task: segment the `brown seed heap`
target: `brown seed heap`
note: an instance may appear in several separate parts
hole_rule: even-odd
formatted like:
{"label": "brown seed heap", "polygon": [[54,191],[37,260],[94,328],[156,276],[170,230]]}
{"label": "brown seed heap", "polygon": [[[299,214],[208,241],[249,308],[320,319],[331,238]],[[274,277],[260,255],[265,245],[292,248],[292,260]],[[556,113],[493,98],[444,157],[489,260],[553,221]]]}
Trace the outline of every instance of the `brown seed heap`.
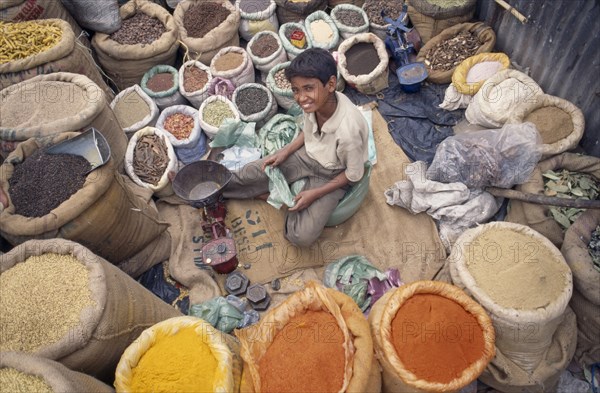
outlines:
{"label": "brown seed heap", "polygon": [[184,71],[184,88],[187,93],[194,92],[200,90],[205,87],[205,86],[208,81],[208,76],[207,72],[195,66],[186,67]]}
{"label": "brown seed heap", "polygon": [[425,63],[430,69],[438,71],[447,71],[451,70],[460,64],[463,60],[476,54],[477,51],[482,45],[477,36],[468,31],[462,31],[455,36],[438,43],[426,53],[426,58]]}
{"label": "brown seed heap", "polygon": [[150,90],[154,92],[160,92],[167,91],[174,86],[174,78],[172,73],[166,72],[161,72],[163,73],[158,73],[148,79],[146,83],[146,87]]}
{"label": "brown seed heap", "polygon": [[183,24],[189,36],[193,38],[201,38],[225,21],[230,14],[230,11],[219,3],[207,1],[198,3],[190,7],[185,13],[183,19]]}
{"label": "brown seed heap", "polygon": [[283,90],[291,90],[291,85],[290,81],[286,78],[285,73],[285,69],[282,69],[278,71],[274,74],[275,85],[276,83],[277,87]]}
{"label": "brown seed heap", "polygon": [[273,54],[279,48],[279,44],[276,38],[269,34],[264,34],[259,37],[256,40],[251,46],[251,50],[254,55],[258,57],[265,58]]}
{"label": "brown seed heap", "polygon": [[381,11],[384,10],[385,16],[395,20],[399,17],[402,11],[403,1],[397,0],[368,0],[365,4],[363,8],[368,17],[370,22],[375,24],[382,25],[386,24],[383,19],[381,15]]}
{"label": "brown seed heap", "polygon": [[34,352],[41,348],[55,343],[68,335],[71,329],[80,324],[80,316],[83,309],[94,304],[88,284],[89,277],[87,268],[73,256],[49,253],[33,256],[7,270],[0,275],[0,332],[0,351],[11,351]]}
{"label": "brown seed heap", "polygon": [[228,52],[218,57],[215,61],[214,66],[217,71],[225,71],[237,69],[240,65],[241,66],[244,60],[244,56],[240,53],[236,52]]}
{"label": "brown seed heap", "polygon": [[138,140],[134,150],[133,165],[134,172],[140,180],[148,184],[157,185],[165,170],[168,164],[168,152],[166,144],[161,136],[155,135],[145,135]]}
{"label": "brown seed heap", "polygon": [[121,28],[110,35],[110,38],[122,45],[133,45],[140,44],[144,45],[151,44],[162,36],[162,34],[166,32],[166,29],[162,22],[156,18],[152,17],[140,12],[122,21]]}
{"label": "brown seed heap", "polygon": [[2,368],[0,371],[0,385],[2,388],[2,392],[24,392],[47,393],[54,393],[54,390],[40,377],[33,375],[24,373],[12,368]]}
{"label": "brown seed heap", "polygon": [[348,9],[339,9],[335,11],[335,16],[343,25],[351,27],[358,27],[364,25],[365,21],[363,15],[359,12],[354,10]]}
{"label": "brown seed heap", "polygon": [[180,113],[177,113],[166,117],[163,126],[165,129],[175,136],[176,139],[180,140],[185,139],[189,137],[194,127],[194,117]]}
{"label": "brown seed heap", "polygon": [[266,10],[270,4],[270,0],[241,0],[239,4],[239,9],[245,13],[257,13]]}

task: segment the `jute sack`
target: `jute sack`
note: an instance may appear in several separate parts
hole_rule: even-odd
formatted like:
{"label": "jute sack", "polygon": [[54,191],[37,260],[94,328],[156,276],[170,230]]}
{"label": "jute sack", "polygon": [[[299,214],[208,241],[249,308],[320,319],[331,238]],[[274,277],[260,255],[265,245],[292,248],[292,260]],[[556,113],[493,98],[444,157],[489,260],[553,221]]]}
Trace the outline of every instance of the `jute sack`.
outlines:
{"label": "jute sack", "polygon": [[239,36],[238,31],[240,24],[240,12],[227,0],[215,0],[230,12],[229,16],[218,26],[210,31],[200,38],[190,37],[183,23],[186,11],[192,6],[202,2],[205,0],[187,0],[178,3],[173,14],[174,19],[179,31],[179,39],[182,43],[182,47],[186,49],[186,58],[196,60],[208,65],[219,50],[224,47],[233,46],[239,46]]}
{"label": "jute sack", "polygon": [[41,348],[32,354],[57,361],[70,368],[96,377],[106,381],[111,380],[120,357],[127,347],[139,337],[143,330],[163,320],[181,315],[178,311],[165,303],[126,274],[113,265],[81,245],[68,240],[58,239],[32,240],[18,246],[0,258],[0,271],[4,272],[33,255],[42,255],[47,253],[68,254],[80,261],[88,270],[90,294],[94,304],[83,309],[78,323],[70,332],[56,342]]}
{"label": "jute sack", "polygon": [[317,10],[325,10],[328,4],[326,0],[307,0],[303,1],[293,0],[275,0],[277,7],[276,11],[278,20],[280,25],[291,22],[298,22],[302,23],[308,15]]}
{"label": "jute sack", "polygon": [[[544,195],[544,181],[543,174],[550,170],[557,171],[564,169],[574,172],[586,173],[591,175],[600,181],[600,159],[592,156],[588,156],[571,153],[563,153],[539,162],[527,181],[524,183],[516,186],[516,190],[531,194]],[[510,202],[506,221],[524,225],[526,225],[549,239],[555,246],[560,247],[563,245],[564,232],[557,222],[552,217],[549,210],[549,206],[530,203],[517,200],[511,200]]]}
{"label": "jute sack", "polygon": [[[198,61],[191,60],[184,63],[179,70],[179,90],[182,96],[190,102],[195,108],[199,108],[203,101],[210,96],[209,91],[209,86],[212,79],[212,75],[210,72],[210,67]],[[185,70],[195,67],[207,73],[208,78],[205,86],[198,90],[194,91],[187,91],[185,88]]]}
{"label": "jute sack", "polygon": [[98,67],[92,57],[90,50],[79,41],[72,28],[66,21],[59,19],[46,19],[27,22],[45,26],[57,26],[62,32],[62,37],[56,45],[43,52],[22,59],[0,64],[0,90],[39,75],[60,72],[70,72],[87,76],[104,91],[109,102],[115,95],[104,81]]}
{"label": "jute sack", "polygon": [[[388,87],[388,67],[389,57],[384,42],[372,33],[361,33],[353,36],[343,41],[338,48],[338,68],[343,78],[349,86],[355,88],[363,94],[375,94]],[[347,67],[347,60],[345,54],[353,45],[362,42],[372,43],[376,48],[380,61],[376,68],[370,74],[357,76],[349,74]]]}
{"label": "jute sack", "polygon": [[[265,31],[258,33],[251,39],[246,48],[247,52],[255,67],[264,74],[268,74],[271,69],[278,64],[288,61],[287,53],[277,32]],[[252,52],[252,46],[262,35],[269,35],[276,39],[278,46],[277,50],[269,56],[265,57],[260,57]]]}
{"label": "jute sack", "polygon": [[[476,54],[493,51],[496,40],[496,36],[492,28],[480,22],[474,23],[461,23],[445,29],[440,33],[426,43],[420,50],[417,56],[416,62],[425,62],[426,54],[439,43],[445,41],[454,37],[458,34],[464,31],[468,31],[474,34],[482,45],[477,49]],[[428,80],[433,83],[442,84],[450,83],[455,67],[447,71],[432,70],[427,64]]]}
{"label": "jute sack", "polygon": [[[338,29],[340,35],[342,40],[349,38],[354,35],[368,32],[369,28],[369,20],[367,15],[363,9],[355,5],[342,3],[334,7],[331,12],[331,18]],[[362,15],[364,22],[361,26],[353,27],[355,26],[348,26],[342,23],[337,17],[336,13],[345,10],[349,10],[357,12]]]}
{"label": "jute sack", "polygon": [[270,0],[269,6],[264,10],[253,12],[245,12],[240,9],[240,0],[237,0],[235,5],[240,11],[241,21],[240,19],[239,35],[247,41],[249,41],[259,32],[267,31],[278,32],[279,24],[276,13],[277,5],[274,0]]}
{"label": "jute sack", "polygon": [[[417,281],[410,284],[404,285],[397,289],[390,290],[373,305],[368,318],[371,329],[376,355],[383,369],[383,392],[441,392],[458,391],[478,378],[495,354],[495,349],[494,345],[495,335],[490,319],[483,308],[458,288],[450,284],[434,281]],[[392,323],[402,305],[413,296],[419,294],[428,294],[437,295],[453,301],[461,306],[476,319],[483,333],[484,347],[480,358],[464,369],[460,376],[447,383],[433,382],[422,379],[409,370],[399,357],[392,340]],[[447,326],[462,329],[462,327],[455,325],[456,321],[449,321]],[[446,328],[442,326],[442,330]]]}
{"label": "jute sack", "polygon": [[62,393],[111,393],[115,390],[110,386],[88,375],[75,371],[69,369],[63,365],[55,361],[23,353],[11,352],[2,352],[0,355],[0,369],[13,369],[30,376],[40,378],[51,388],[53,392]]}
{"label": "jute sack", "polygon": [[508,122],[513,123],[520,123],[524,122],[527,116],[536,110],[547,107],[555,107],[560,109],[570,115],[572,124],[572,132],[568,135],[556,141],[542,144],[541,148],[543,156],[552,156],[573,149],[577,146],[583,135],[585,128],[585,120],[582,111],[575,105],[569,101],[558,97],[544,94],[531,106],[524,106],[515,108]]}
{"label": "jute sack", "polygon": [[[188,316],[179,316],[162,321],[144,330],[141,334],[124,352],[117,366],[115,377],[115,385],[117,392],[132,392],[131,384],[136,367],[146,352],[155,345],[159,337],[165,335],[170,336],[185,328],[193,328],[210,349],[217,362],[213,384],[213,392],[239,392],[242,369],[242,361],[239,354],[240,350],[240,345],[234,337],[226,334],[214,328],[210,324],[199,318]],[[186,358],[184,353],[181,358]]]}
{"label": "jute sack", "polygon": [[120,100],[127,99],[123,104],[135,104],[135,101],[128,101],[132,98],[127,97],[130,93],[135,92],[148,107],[149,111],[148,115],[139,121],[123,129],[129,140],[134,133],[143,128],[149,126],[154,126],[159,116],[159,110],[156,104],[142,89],[138,84],[136,84],[120,92],[113,100],[110,105],[111,109],[114,111],[115,107]]}
{"label": "jute sack", "polygon": [[[278,333],[284,330],[293,317],[309,310],[316,311],[324,311],[332,314],[344,337],[344,342],[339,344],[345,347],[344,383],[341,392],[378,392],[381,388],[381,377],[379,373],[379,366],[373,352],[373,342],[367,321],[354,301],[348,296],[336,290],[328,288],[311,281],[306,286],[303,290],[297,291],[280,304],[269,310],[257,324],[245,329],[235,330],[235,334],[241,342],[241,355],[244,361],[244,377],[240,392],[261,392],[261,387],[259,363]],[[286,356],[295,356],[291,353]]]}
{"label": "jute sack", "polygon": [[436,36],[444,30],[457,24],[468,22],[473,18],[476,8],[476,0],[465,0],[460,4],[451,7],[443,8],[426,0],[407,0],[408,6],[408,15],[412,24],[419,34],[423,43],[427,42],[432,38]]}
{"label": "jute sack", "polygon": [[[479,303],[483,306],[490,316],[496,331],[496,348],[525,372],[533,372],[542,362],[552,344],[553,337],[558,327],[563,321],[572,293],[572,273],[559,250],[545,237],[525,226],[511,223],[493,222],[466,231],[457,240],[449,257],[450,271],[453,283],[464,290]],[[510,246],[522,252],[513,256],[522,265],[529,263],[543,263],[544,270],[551,270],[553,275],[549,278],[537,277],[523,278],[519,285],[527,285],[533,288],[552,285],[551,298],[538,300],[545,306],[517,309],[501,305],[490,293],[498,292],[489,286],[485,287],[471,274],[470,266],[475,260],[488,261],[490,265],[508,260],[511,250],[502,248],[502,243],[482,244],[481,235],[493,236],[493,231],[507,230],[526,237],[526,243],[517,240]],[[512,282],[505,282],[500,278],[491,285],[511,291],[510,286],[517,285]],[[536,257],[542,248],[548,252],[549,257],[542,260]],[[516,263],[510,267],[516,269],[520,265]],[[526,284],[522,280],[528,280]]]}
{"label": "jute sack", "polygon": [[[211,61],[210,66],[211,73],[214,77],[218,77],[230,80],[234,84],[235,88],[247,83],[255,83],[254,67],[252,61],[245,49],[235,46],[231,46],[220,49]],[[221,71],[216,68],[216,63],[220,57],[229,53],[236,53],[241,55],[243,59],[241,64],[237,67],[233,69]]]}
{"label": "jute sack", "polygon": [[598,339],[600,336],[600,306],[593,303],[578,291],[578,290],[574,290],[570,305],[574,312],[577,318],[577,344],[575,352],[575,360],[583,367],[589,367],[600,359],[600,343]]}
{"label": "jute sack", "polygon": [[[110,107],[102,90],[86,76],[72,73],[59,72],[35,77],[4,89],[0,93],[0,154],[6,157],[21,142],[30,138],[46,138],[62,132],[77,131],[84,131],[91,127],[96,128],[106,139],[111,149],[111,156],[117,169],[121,171],[127,144],[127,138]],[[44,108],[51,108],[53,113],[44,115]],[[72,105],[63,108],[61,101]]]}
{"label": "jute sack", "polygon": [[[15,214],[15,206],[11,203],[0,214],[0,234],[14,246],[31,239],[39,239],[62,238],[71,240],[86,246],[96,254],[115,264],[133,256],[167,229],[166,223],[160,221],[157,210],[150,207],[146,202],[135,197],[132,191],[125,183],[121,175],[115,172],[115,165],[112,159],[90,173],[81,189],[47,215],[35,218]],[[0,186],[10,198],[9,181],[13,175],[16,166],[44,145],[40,140],[32,138],[20,144],[0,167]],[[63,133],[54,138],[54,143],[75,137],[78,133]]]}
{"label": "jute sack", "polygon": [[125,19],[139,12],[158,19],[164,26],[166,30],[160,38],[150,44],[123,45],[111,39],[109,34],[95,33],[92,39],[92,45],[96,51],[99,62],[110,79],[115,83],[120,91],[140,82],[144,74],[152,67],[158,65],[174,65],[176,60],[177,52],[179,46],[178,37],[178,28],[172,15],[161,6],[145,0],[132,0],[120,7],[120,17]]}
{"label": "jute sack", "polygon": [[465,94],[471,96],[475,95],[479,90],[485,81],[484,79],[473,83],[468,83],[467,79],[469,72],[475,65],[486,62],[496,62],[501,63],[500,70],[508,69],[510,65],[510,59],[505,53],[481,53],[480,54],[472,56],[462,61],[454,71],[452,75],[452,83],[455,87],[458,93]]}

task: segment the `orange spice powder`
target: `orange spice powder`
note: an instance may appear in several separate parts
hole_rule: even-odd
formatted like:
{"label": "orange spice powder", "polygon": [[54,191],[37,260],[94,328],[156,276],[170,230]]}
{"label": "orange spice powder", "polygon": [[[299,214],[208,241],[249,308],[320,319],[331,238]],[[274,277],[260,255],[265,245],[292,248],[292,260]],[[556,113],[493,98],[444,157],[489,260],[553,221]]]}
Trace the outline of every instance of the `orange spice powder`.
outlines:
{"label": "orange spice powder", "polygon": [[419,378],[430,382],[447,383],[461,376],[462,372],[482,356],[484,349],[484,343],[483,332],[475,317],[467,311],[459,304],[443,296],[428,294],[416,294],[406,301],[400,308],[392,321],[392,341],[395,349],[404,366]]}
{"label": "orange spice powder", "polygon": [[343,334],[334,317],[326,311],[309,311],[293,317],[281,331],[277,333],[273,341],[259,362],[259,369],[262,391],[283,393],[290,392],[317,392],[322,393],[339,391],[343,385],[345,358],[344,349],[342,345],[344,340]]}

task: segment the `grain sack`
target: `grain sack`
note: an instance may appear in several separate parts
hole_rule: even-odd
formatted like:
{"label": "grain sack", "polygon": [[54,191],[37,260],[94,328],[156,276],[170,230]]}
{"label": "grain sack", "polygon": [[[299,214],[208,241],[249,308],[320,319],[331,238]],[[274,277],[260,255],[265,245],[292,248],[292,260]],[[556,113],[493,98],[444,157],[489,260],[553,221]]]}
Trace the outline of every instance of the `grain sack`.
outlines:
{"label": "grain sack", "polygon": [[302,23],[308,15],[317,10],[325,10],[327,7],[327,0],[275,0],[277,7],[276,11],[278,20],[280,25],[285,23],[296,22]]}
{"label": "grain sack", "polygon": [[574,290],[570,305],[576,315],[577,323],[577,342],[574,359],[584,368],[589,368],[600,359],[600,343],[598,339],[600,336],[600,306],[593,303],[577,290]]}
{"label": "grain sack", "polygon": [[353,5],[361,8],[364,3],[364,0],[328,0],[328,7],[332,9],[340,5]]}
{"label": "grain sack", "polygon": [[526,373],[530,373],[537,369],[543,361],[553,342],[553,337],[558,327],[564,320],[565,312],[572,294],[572,274],[560,251],[545,237],[525,226],[511,223],[493,222],[465,231],[455,243],[448,260],[453,283],[464,290],[479,303],[490,315],[496,331],[496,348],[507,358]]}
{"label": "grain sack", "polygon": [[[240,12],[227,0],[220,0],[207,2],[202,0],[186,0],[178,4],[173,14],[176,23],[179,29],[179,39],[182,43],[188,57],[206,64],[210,64],[211,60],[221,48],[229,46],[239,46],[239,38],[238,31],[240,24]],[[224,20],[215,19],[215,9],[208,9],[202,4],[219,5],[225,9],[224,14],[228,13]],[[193,14],[186,15],[191,8]],[[207,19],[211,21],[211,24],[206,23]],[[216,26],[215,24],[220,21]]]}
{"label": "grain sack", "polygon": [[176,172],[178,163],[175,152],[166,132],[153,127],[145,127],[134,134],[129,142],[126,155],[125,166],[126,172],[133,181],[139,186],[150,189],[158,196],[164,196],[172,194],[172,190],[170,186],[170,181],[168,176],[170,172]]}
{"label": "grain sack", "polygon": [[303,391],[376,392],[381,390],[381,378],[379,372],[379,366],[373,352],[373,343],[367,322],[357,305],[350,297],[336,290],[327,288],[310,281],[304,289],[294,293],[282,303],[268,311],[255,326],[234,331],[241,344],[241,355],[244,361],[244,376],[240,392],[279,391],[296,392]]}
{"label": "grain sack", "polygon": [[158,65],[145,72],[141,81],[141,88],[156,104],[161,111],[173,105],[185,105],[187,102],[183,95],[179,92],[179,77],[177,69],[169,65]]}
{"label": "grain sack", "polygon": [[[0,21],[0,28],[7,39],[11,41],[15,52],[6,53],[9,57],[14,55],[13,60],[9,60],[3,56],[0,59],[0,89],[2,89],[39,75],[57,72],[70,72],[87,76],[105,92],[108,100],[112,99],[114,94],[104,81],[99,70],[92,57],[90,50],[79,42],[72,28],[66,21],[59,19],[48,19],[23,22],[18,22],[6,24]],[[43,44],[41,40],[48,40],[50,44]],[[23,56],[26,52],[29,56]],[[36,44],[32,43],[32,38]]]}
{"label": "grain sack", "polygon": [[[338,68],[342,76],[348,85],[356,89],[364,94],[375,94],[388,87],[388,65],[389,59],[384,42],[375,35],[371,33],[361,33],[353,36],[343,41],[338,48]],[[379,58],[379,62],[372,71],[367,74],[357,75],[350,74],[348,67],[351,65],[347,58],[346,54],[353,46],[362,44],[363,43],[370,43],[374,46]]]}
{"label": "grain sack", "polygon": [[64,239],[30,240],[0,257],[0,268],[3,292],[7,291],[11,297],[18,295],[18,290],[25,291],[35,288],[41,289],[10,303],[3,293],[2,307],[9,307],[7,311],[3,311],[2,328],[16,331],[1,338],[3,349],[22,350],[48,359],[55,360],[68,367],[104,380],[111,380],[120,357],[124,350],[139,337],[143,330],[165,319],[180,315],[178,311],[168,305],[116,267],[79,244]]}
{"label": "grain sack", "polygon": [[212,75],[209,67],[198,61],[191,60],[184,63],[179,70],[179,90],[183,97],[192,104],[195,108],[199,108],[202,103],[209,95],[208,90],[209,84],[212,79]]}
{"label": "grain sack", "polygon": [[235,6],[240,12],[240,20],[239,33],[241,37],[247,41],[250,41],[258,32],[268,31],[277,32],[279,27],[279,23],[277,18],[276,11],[277,6],[274,0],[236,0]]}
{"label": "grain sack", "polygon": [[[289,22],[281,25],[279,29],[279,37],[287,53],[288,58],[291,60],[293,59],[305,50],[312,47],[312,42],[303,24],[295,22]],[[304,35],[306,41],[303,47],[299,48],[292,44],[289,36],[295,31],[301,31]]]}
{"label": "grain sack", "polygon": [[[428,80],[434,83],[441,84],[450,83],[454,70],[461,62],[467,58],[480,53],[489,52],[494,48],[496,37],[492,28],[479,21],[475,23],[463,23],[455,25],[444,30],[426,43],[419,51],[416,61],[425,63],[429,75]],[[452,60],[448,60],[447,57],[443,57],[440,52],[444,47],[445,56],[451,56]],[[462,38],[462,34],[466,37],[473,37],[471,44],[466,38]],[[434,56],[434,61],[430,60],[431,56]],[[446,48],[450,43],[452,47]],[[442,60],[446,63],[439,64]]]}
{"label": "grain sack", "polygon": [[96,2],[92,7],[88,0],[61,0],[62,3],[80,26],[93,31],[108,34],[113,33],[121,27],[121,17],[119,13],[119,4],[118,0],[112,0],[100,2]]}
{"label": "grain sack", "polygon": [[199,109],[199,121],[202,129],[210,139],[214,138],[224,120],[227,118],[231,118],[238,122],[240,118],[236,107],[228,98],[218,95],[210,97],[203,102]]}
{"label": "grain sack", "polygon": [[[151,2],[143,0],[133,0],[120,7],[120,15],[123,21],[121,28],[113,34],[95,33],[92,39],[92,45],[96,51],[99,62],[108,76],[120,91],[135,84],[139,84],[144,74],[154,66],[163,64],[174,65],[179,45],[178,38],[178,28],[173,17],[167,10],[160,6]],[[132,37],[128,37],[131,41],[127,40],[125,44],[121,44],[114,39],[116,34],[120,32],[128,19],[133,18],[142,13],[148,17],[158,19],[165,31],[158,38],[150,37],[150,43],[138,43],[142,39],[139,35],[141,31]]]}
{"label": "grain sack", "polygon": [[[369,20],[369,31],[374,34],[384,42],[387,35],[387,28],[390,26],[383,20],[382,11],[385,12],[385,16],[394,20],[401,19],[404,1],[388,1],[366,0],[362,6],[363,9],[367,15]],[[406,12],[400,21],[406,25],[408,25],[408,16]]]}
{"label": "grain sack", "polygon": [[285,76],[285,68],[289,66],[291,62],[284,62],[272,68],[267,77],[266,84],[268,88],[272,93],[278,105],[287,111],[296,103],[291,88],[291,84]]}
{"label": "grain sack", "polygon": [[485,81],[499,71],[510,68],[510,60],[506,54],[502,53],[481,53],[467,58],[457,66],[452,75],[452,83],[459,93],[471,96],[475,95],[479,90]]}
{"label": "grain sack", "polygon": [[241,120],[245,122],[257,122],[257,128],[259,128],[277,113],[277,103],[271,91],[263,85],[256,83],[249,83],[236,88],[233,94],[232,101],[238,110]]}
{"label": "grain sack", "polygon": [[[49,213],[39,217],[27,217],[16,213],[16,209],[12,200],[9,182],[15,172],[15,167],[22,163],[44,145],[40,140],[33,138],[20,144],[0,167],[0,186],[8,196],[10,204],[0,214],[0,234],[14,246],[31,239],[63,238],[77,242],[89,248],[95,253],[113,263],[117,263],[134,255],[155,239],[167,229],[167,225],[160,220],[156,209],[134,196],[133,192],[125,183],[121,175],[115,172],[115,164],[112,159],[89,174],[81,188]],[[54,143],[77,136],[77,133],[64,133],[54,137]]]}
{"label": "grain sack", "polygon": [[115,391],[112,387],[88,375],[69,369],[58,362],[24,353],[7,353],[0,354],[0,381],[3,391],[10,392],[22,391],[26,386],[32,392],[41,393],[45,392],[50,393],[54,392],[67,393],[110,393]]}
{"label": "grain sack", "polygon": [[218,77],[230,80],[236,87],[240,86],[246,83],[253,83],[255,79],[253,63],[245,49],[235,46],[228,46],[218,51],[211,61],[210,66],[211,73],[214,77]]}
{"label": "grain sack", "polygon": [[374,304],[368,316],[376,354],[383,368],[383,392],[440,392],[457,391],[476,380],[494,356],[494,329],[489,317],[480,305],[475,302],[462,291],[454,286],[446,283],[431,281],[417,281],[389,291]]}
{"label": "grain sack", "polygon": [[282,42],[277,33],[269,31],[260,32],[251,39],[246,48],[249,56],[255,66],[263,75],[267,74],[275,65],[288,61],[287,53],[282,44]]}
{"label": "grain sack", "polygon": [[526,110],[539,104],[544,94],[540,86],[531,78],[525,74],[516,70],[507,69],[497,73],[493,76],[486,80],[479,90],[474,96],[465,113],[466,118],[470,123],[479,125],[489,128],[497,128],[502,126],[512,117],[514,112]]}
{"label": "grain sack", "polygon": [[176,105],[165,109],[160,116],[156,127],[164,132],[167,136],[174,150],[178,160],[185,164],[200,160],[206,152],[206,135],[202,132],[199,121],[199,114],[198,110],[192,107],[184,105]]}
{"label": "grain sack", "polygon": [[331,17],[325,11],[315,11],[306,18],[304,23],[306,32],[314,47],[329,50],[334,50],[338,45],[340,38],[339,32]]}
{"label": "grain sack", "polygon": [[524,106],[515,108],[507,122],[515,123],[530,122],[534,123],[541,135],[543,143],[541,147],[543,156],[552,156],[573,149],[577,146],[583,135],[585,127],[585,120],[582,111],[575,105],[569,101],[559,97],[543,94],[539,98],[532,106]]}
{"label": "grain sack", "polygon": [[467,0],[448,2],[432,0],[408,0],[408,15],[413,26],[418,32],[424,44],[432,38],[436,36],[444,30],[457,24],[468,22],[473,18],[476,8],[476,0]]}
{"label": "grain sack", "polygon": [[154,126],[158,118],[160,112],[156,104],[143,90],[137,83],[119,93],[111,103],[110,106],[123,130],[129,139],[135,132],[147,126]]}
{"label": "grain sack", "polygon": [[59,72],[35,77],[11,86],[0,91],[0,154],[5,157],[22,141],[32,138],[44,139],[61,132],[74,131],[84,131],[91,127],[96,128],[106,138],[111,149],[111,154],[115,167],[121,170],[127,144],[127,139],[108,103],[102,90],[86,76],[72,73]]}
{"label": "grain sack", "polygon": [[369,26],[369,22],[368,17],[362,8],[351,4],[339,4],[332,9],[331,13],[331,17],[341,36],[342,40],[349,38],[354,35],[368,32]]}
{"label": "grain sack", "polygon": [[[595,157],[575,154],[573,153],[563,153],[539,162],[527,181],[524,183],[516,186],[516,190],[531,194],[544,195],[544,179],[543,174],[551,170],[557,172],[564,169],[573,172],[589,174],[600,182],[600,159]],[[560,225],[555,221],[550,212],[550,206],[535,204],[517,200],[511,200],[510,202],[506,221],[529,226],[529,227],[538,232],[550,240],[556,247],[560,247],[563,243],[564,234]]]}

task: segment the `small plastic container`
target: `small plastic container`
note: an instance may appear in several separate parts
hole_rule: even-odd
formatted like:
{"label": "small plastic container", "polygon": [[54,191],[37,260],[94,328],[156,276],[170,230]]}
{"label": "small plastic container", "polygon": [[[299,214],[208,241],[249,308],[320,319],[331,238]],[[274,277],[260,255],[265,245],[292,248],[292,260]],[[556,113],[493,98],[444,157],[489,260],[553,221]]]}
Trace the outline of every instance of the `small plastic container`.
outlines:
{"label": "small plastic container", "polygon": [[396,73],[398,77],[400,84],[402,90],[407,93],[414,93],[419,91],[421,87],[423,81],[428,77],[428,73],[426,68],[424,64],[420,62],[416,62],[403,66],[396,70]]}

